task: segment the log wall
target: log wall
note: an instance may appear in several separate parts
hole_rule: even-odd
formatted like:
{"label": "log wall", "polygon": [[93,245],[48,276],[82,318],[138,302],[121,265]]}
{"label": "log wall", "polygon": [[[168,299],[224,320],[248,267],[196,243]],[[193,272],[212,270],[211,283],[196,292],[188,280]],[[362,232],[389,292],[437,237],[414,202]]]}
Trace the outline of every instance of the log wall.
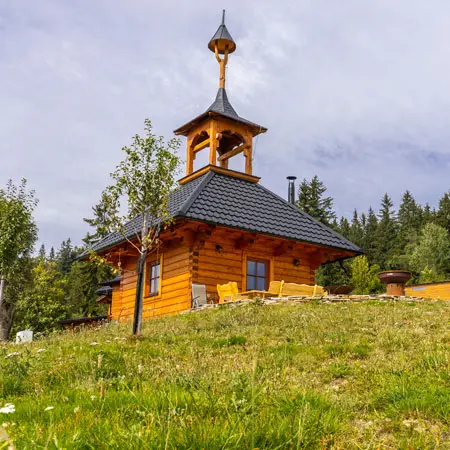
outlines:
{"label": "log wall", "polygon": [[418,285],[414,285],[406,286],[405,291],[405,296],[413,296],[425,298],[435,299],[450,300],[450,282],[446,282],[436,283],[430,283]]}
{"label": "log wall", "polygon": [[[237,282],[240,292],[247,290],[246,281],[247,258],[262,259],[268,261],[268,282],[283,280],[288,283],[315,285],[315,272],[321,261],[314,254],[315,248],[307,250],[302,244],[296,244],[285,250],[280,245],[284,243],[278,239],[256,235],[248,240],[248,235],[240,242],[240,232],[236,230],[216,229],[210,234],[200,233],[195,239],[191,233],[185,234],[184,240],[179,240],[160,253],[161,269],[160,292],[155,296],[148,296],[150,271],[147,267],[145,277],[146,283],[143,306],[143,318],[148,319],[158,316],[178,313],[191,308],[192,283],[205,284],[209,300],[218,301],[217,284],[224,284],[233,281]],[[132,321],[134,313],[137,256],[126,258],[122,263],[123,273],[118,294],[113,294],[112,313],[112,320]],[[147,262],[155,261],[156,257],[150,256]]]}
{"label": "log wall", "polygon": [[[273,256],[276,244],[266,240],[261,242],[257,240],[254,244],[242,249],[236,249],[235,239],[219,233],[204,243],[203,248],[193,250],[192,283],[206,284],[207,295],[217,299],[217,284],[223,284],[233,281],[237,282],[240,291],[246,291],[246,264],[247,258],[263,259],[269,261],[269,281],[281,281],[311,285],[315,283],[315,268],[308,257],[300,252],[293,254],[277,256]],[[298,259],[300,263],[297,267],[293,263],[294,258]]]}
{"label": "log wall", "polygon": [[[144,290],[143,313],[143,318],[148,319],[157,316],[173,314],[189,309],[191,305],[191,277],[190,268],[192,263],[190,250],[187,247],[182,246],[167,250],[160,255],[161,265],[160,294],[156,296],[148,296],[147,293],[149,281],[149,274],[147,269],[145,275],[146,285]],[[133,320],[136,289],[136,267],[137,257],[127,259],[123,264],[123,274],[120,286],[120,295],[113,299],[112,308],[112,320],[129,321]],[[155,261],[155,256],[149,256],[148,262]]]}

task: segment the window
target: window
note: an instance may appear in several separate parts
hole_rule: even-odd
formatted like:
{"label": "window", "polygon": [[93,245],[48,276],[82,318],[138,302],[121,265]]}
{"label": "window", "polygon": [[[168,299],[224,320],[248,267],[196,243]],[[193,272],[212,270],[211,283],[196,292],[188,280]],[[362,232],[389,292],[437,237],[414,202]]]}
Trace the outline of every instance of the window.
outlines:
{"label": "window", "polygon": [[155,262],[150,265],[149,271],[150,277],[150,287],[149,294],[150,296],[154,296],[159,294],[160,284],[160,264],[159,262]]}
{"label": "window", "polygon": [[259,260],[247,259],[247,271],[246,290],[267,290],[267,284],[268,262],[263,260]]}

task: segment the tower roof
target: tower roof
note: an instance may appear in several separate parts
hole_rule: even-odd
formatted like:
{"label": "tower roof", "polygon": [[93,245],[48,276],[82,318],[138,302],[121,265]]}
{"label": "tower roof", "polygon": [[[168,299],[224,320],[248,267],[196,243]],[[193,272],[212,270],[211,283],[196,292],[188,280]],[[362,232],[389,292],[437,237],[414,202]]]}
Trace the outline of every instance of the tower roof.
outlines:
{"label": "tower roof", "polygon": [[173,131],[177,135],[184,135],[186,136],[191,128],[198,124],[206,118],[213,115],[218,115],[247,125],[251,130],[254,136],[267,131],[267,128],[245,119],[239,116],[229,101],[225,88],[219,88],[217,93],[216,98],[209,108],[203,113],[193,119],[175,130]]}

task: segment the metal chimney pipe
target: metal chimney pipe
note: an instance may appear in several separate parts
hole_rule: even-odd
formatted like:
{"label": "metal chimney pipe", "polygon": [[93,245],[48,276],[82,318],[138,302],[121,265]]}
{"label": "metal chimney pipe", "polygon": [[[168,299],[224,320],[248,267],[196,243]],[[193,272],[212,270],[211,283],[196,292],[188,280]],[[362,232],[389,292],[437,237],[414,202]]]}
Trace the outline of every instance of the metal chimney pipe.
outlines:
{"label": "metal chimney pipe", "polygon": [[288,175],[287,180],[289,180],[288,191],[288,201],[289,203],[294,205],[295,203],[295,180],[298,178],[295,176],[289,176]]}

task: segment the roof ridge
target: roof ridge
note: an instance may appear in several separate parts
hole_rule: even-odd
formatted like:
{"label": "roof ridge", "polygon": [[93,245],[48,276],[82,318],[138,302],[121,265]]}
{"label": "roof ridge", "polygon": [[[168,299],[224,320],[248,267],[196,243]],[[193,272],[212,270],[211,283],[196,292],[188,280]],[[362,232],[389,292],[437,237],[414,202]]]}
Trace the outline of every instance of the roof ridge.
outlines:
{"label": "roof ridge", "polygon": [[208,172],[204,177],[204,178],[198,185],[182,206],[174,216],[181,215],[183,216],[186,215],[189,209],[198,197],[201,192],[204,188],[208,184],[215,174],[214,172]]}
{"label": "roof ridge", "polygon": [[274,197],[280,200],[299,213],[313,222],[316,223],[324,229],[330,232],[334,235],[343,240],[359,251],[363,252],[363,249],[358,246],[331,228],[331,227],[324,224],[307,213],[305,212],[295,205],[293,205],[277,194],[269,190],[269,189],[258,183],[258,186],[270,194]]}

